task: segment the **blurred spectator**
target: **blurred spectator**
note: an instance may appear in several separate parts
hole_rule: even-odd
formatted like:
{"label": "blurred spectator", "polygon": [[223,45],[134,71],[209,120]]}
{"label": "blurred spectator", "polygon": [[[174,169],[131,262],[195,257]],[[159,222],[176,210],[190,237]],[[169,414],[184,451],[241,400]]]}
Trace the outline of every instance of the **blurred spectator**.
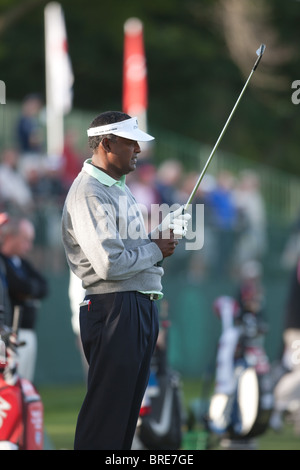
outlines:
{"label": "blurred spectator", "polygon": [[[205,175],[195,195],[189,208],[192,214],[191,227],[194,233],[195,233],[199,224],[196,214],[196,204],[204,204],[204,224],[203,228],[204,232],[204,247],[200,250],[192,250],[188,251],[184,249],[184,244],[180,244],[177,248],[177,261],[180,257],[180,270],[186,270],[189,283],[197,285],[202,281],[203,277],[207,274],[212,263],[214,246],[212,246],[212,239],[213,239],[210,226],[207,222],[209,219],[210,210],[209,205],[207,202],[207,196],[214,186],[214,179],[209,175]],[[183,175],[179,189],[177,192],[177,202],[181,204],[185,204],[193,190],[200,174],[194,172],[190,172],[185,175]],[[174,260],[170,260],[169,264],[176,262],[175,258]]]}
{"label": "blurred spectator", "polygon": [[250,169],[242,172],[239,179],[239,183],[233,194],[236,207],[239,212],[241,227],[241,231],[238,242],[236,251],[237,261],[239,266],[248,260],[254,259],[261,260],[266,250],[266,213],[264,201],[260,189],[260,185],[258,175]]}
{"label": "blurred spectator", "polygon": [[34,199],[35,206],[37,206],[41,199],[45,199],[49,196],[47,186],[44,181],[46,172],[45,165],[45,159],[41,159],[40,163],[38,166],[35,161],[30,158],[22,159],[21,167],[21,171],[24,178],[29,187],[31,192]]}
{"label": "blurred spectator", "polygon": [[22,156],[33,155],[37,155],[42,153],[44,140],[40,120],[40,114],[42,107],[42,102],[41,97],[37,94],[30,94],[23,99],[22,111],[16,125],[17,139]]}
{"label": "blurred spectator", "polygon": [[33,200],[31,191],[29,186],[20,172],[18,168],[19,158],[19,153],[14,149],[7,149],[3,151],[1,158],[0,171],[0,201],[4,207],[6,209],[12,212],[16,210],[22,212],[30,210],[32,208]]}
{"label": "blurred spectator", "polygon": [[[209,213],[210,208],[209,203],[209,194],[214,190],[216,186],[216,182],[214,177],[208,174],[206,174],[200,184],[191,202],[194,204],[206,204],[206,209]],[[183,175],[178,194],[178,202],[185,205],[197,182],[199,175],[197,172],[190,172],[184,175]],[[212,219],[210,215],[208,220]]]}
{"label": "blurred spectator", "polygon": [[135,178],[132,178],[128,185],[137,202],[141,205],[141,207],[144,218],[146,230],[150,233],[151,229],[156,226],[158,221],[153,221],[151,228],[151,208],[152,204],[160,204],[160,197],[158,192],[155,186],[156,174],[156,170],[153,164],[146,162],[142,162],[138,167],[136,171]]}
{"label": "blurred spectator", "polygon": [[240,282],[238,292],[238,300],[241,310],[241,314],[250,312],[258,317],[258,320],[262,320],[263,310],[264,310],[265,298],[262,280],[263,271],[262,264],[254,259],[244,262],[240,269]]}
{"label": "blurred spectator", "polygon": [[235,181],[233,176],[228,170],[223,170],[217,175],[216,185],[209,194],[207,198],[211,208],[212,214],[212,222],[216,228],[225,231],[230,231],[230,232],[236,228],[237,220],[237,210],[233,196],[233,192]]}
{"label": "blurred spectator", "polygon": [[[2,321],[6,325],[11,325],[12,320],[11,315],[11,306],[8,292],[6,274],[6,270],[4,262],[0,256],[0,327],[3,326]],[[2,229],[4,225],[9,221],[7,213],[0,213],[0,248],[1,250],[2,238]]]}
{"label": "blurred spectator", "polygon": [[289,235],[286,243],[283,250],[281,261],[281,263],[284,269],[294,269],[297,265],[300,254],[300,215],[298,214],[295,221],[292,224],[289,230]]}
{"label": "blurred spectator", "polygon": [[36,230],[36,236],[34,249],[35,261],[41,266],[51,269],[60,270],[64,261],[60,234],[61,218],[61,210],[63,202],[65,198],[66,192],[62,182],[60,162],[51,158],[45,158],[41,156],[38,161],[29,157],[22,160],[22,166],[24,177],[32,193],[34,204],[33,210],[31,214],[31,218],[34,222]]}
{"label": "blurred spectator", "polygon": [[63,184],[62,177],[62,169],[58,161],[42,158],[41,156],[39,165],[38,163],[30,158],[22,160],[22,172],[27,183],[30,189],[34,199],[35,206],[37,206],[40,202],[43,203],[51,201],[54,202],[62,203],[66,194]]}
{"label": "blurred spectator", "polygon": [[170,206],[179,202],[178,199],[178,190],[181,179],[183,175],[183,166],[179,161],[175,160],[167,160],[158,167],[156,178],[156,183],[155,185],[159,194],[160,202],[168,204]]}
{"label": "blurred spectator", "polygon": [[39,300],[44,298],[48,293],[48,288],[46,280],[25,257],[28,255],[32,248],[35,235],[34,227],[30,220],[25,218],[16,219],[10,218],[3,228],[2,232],[1,257],[5,265],[8,289],[13,313],[14,305],[21,305],[21,315],[19,329],[19,337],[20,341],[24,341],[26,345],[19,349],[19,372],[21,376],[33,382],[34,376],[37,352],[37,340],[35,330],[39,305]]}
{"label": "blurred spectator", "polygon": [[215,187],[207,194],[206,201],[210,209],[210,222],[213,230],[212,232],[214,240],[214,250],[215,256],[214,263],[214,274],[223,276],[231,273],[233,257],[233,251],[236,240],[236,232],[238,225],[238,213],[233,194],[234,185],[235,181],[233,176],[228,170],[223,170],[218,174]]}

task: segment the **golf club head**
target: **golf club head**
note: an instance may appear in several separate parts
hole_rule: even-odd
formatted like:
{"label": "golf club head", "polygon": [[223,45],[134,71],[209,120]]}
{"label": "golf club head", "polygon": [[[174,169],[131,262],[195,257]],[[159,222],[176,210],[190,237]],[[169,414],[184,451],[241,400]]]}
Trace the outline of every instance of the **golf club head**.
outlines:
{"label": "golf club head", "polygon": [[261,45],[257,51],[256,50],[256,55],[257,53],[258,57],[253,67],[253,71],[255,71],[262,57],[262,55],[263,55],[266,48],[267,47],[263,44],[261,44]]}
{"label": "golf club head", "polygon": [[262,56],[266,48],[267,47],[263,44],[261,44],[261,45],[257,51],[256,50],[256,54],[260,57]]}

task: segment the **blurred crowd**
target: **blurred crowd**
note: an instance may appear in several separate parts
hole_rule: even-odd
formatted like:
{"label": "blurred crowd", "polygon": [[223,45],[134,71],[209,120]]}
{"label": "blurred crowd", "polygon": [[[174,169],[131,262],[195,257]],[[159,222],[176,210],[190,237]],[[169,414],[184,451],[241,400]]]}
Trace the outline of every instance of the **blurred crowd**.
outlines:
{"label": "blurred crowd", "polygon": [[76,135],[73,131],[66,131],[64,146],[62,156],[48,156],[46,148],[44,109],[43,101],[38,94],[30,94],[24,98],[20,115],[15,125],[14,134],[15,146],[8,148],[4,148],[0,156],[0,211],[17,217],[22,216],[29,218],[35,226],[36,235],[33,253],[39,265],[51,270],[61,270],[65,264],[61,247],[60,227],[61,211],[67,192],[73,180],[81,169],[83,157],[77,152]]}
{"label": "blurred crowd", "polygon": [[[259,177],[253,170],[246,170],[235,176],[229,170],[222,170],[216,176],[206,175],[200,185],[192,202],[192,211],[197,203],[204,206],[204,244],[202,249],[185,255],[189,260],[189,274],[192,282],[200,281],[202,275],[227,276],[237,276],[244,264],[251,260],[261,261],[266,252],[267,244],[267,220],[265,204],[261,193]],[[150,232],[151,226],[151,204],[168,204],[171,208],[173,204],[185,204],[189,197],[197,181],[199,175],[195,172],[185,172],[183,164],[175,160],[166,160],[157,169],[151,161],[141,161],[135,173],[129,175],[127,182],[138,202],[142,202],[145,212],[146,223]],[[192,224],[202,223],[194,217]]]}
{"label": "blurred crowd", "polygon": [[[12,222],[6,226],[7,232],[16,230],[16,220],[20,224],[16,233],[23,240],[30,238],[30,246],[19,252],[18,256],[26,258],[41,270],[42,274],[35,272],[41,286],[40,298],[47,296],[47,286],[43,275],[50,271],[60,271],[67,268],[61,242],[61,212],[65,198],[72,182],[81,170],[84,160],[90,157],[90,150],[80,151],[75,131],[66,131],[64,148],[61,157],[47,155],[45,140],[45,127],[43,117],[43,104],[41,98],[36,94],[25,97],[19,118],[15,124],[15,146],[3,149],[0,158],[0,213],[6,213]],[[222,169],[215,175],[207,174],[202,181],[192,202],[192,210],[195,215],[195,206],[200,203],[204,208],[204,244],[201,250],[184,251],[183,244],[179,244],[175,261],[176,267],[172,273],[183,273],[191,285],[199,285],[203,279],[210,276],[214,279],[230,278],[235,281],[244,279],[245,272],[255,265],[261,269],[268,250],[266,205],[262,194],[259,173],[246,169],[237,174]],[[195,186],[199,175],[194,171],[187,172],[182,161],[168,159],[157,165],[152,150],[145,149],[140,154],[136,171],[127,175],[127,182],[138,203],[142,204],[146,225],[149,231],[153,228],[150,217],[152,205],[166,204],[171,207],[175,204],[185,204]],[[291,296],[293,303],[293,320],[288,322],[290,308],[287,313],[285,333],[292,329],[294,341],[299,338],[299,322],[298,307],[299,303],[300,267],[298,263],[299,247],[299,224],[297,220],[291,239],[283,252],[282,265],[290,268],[297,265],[291,286]],[[35,319],[30,326],[32,339],[27,342],[35,344],[34,331]],[[293,344],[285,338],[284,345],[290,352]],[[173,258],[165,267],[165,272],[172,271]],[[4,257],[17,256],[8,250]],[[192,224],[200,223],[193,217]],[[296,380],[295,391],[300,381]],[[33,370],[27,374],[33,376]]]}
{"label": "blurred crowd", "polygon": [[38,206],[51,198],[51,201],[58,204],[62,202],[71,183],[81,169],[82,163],[80,156],[76,152],[76,134],[72,131],[66,132],[64,148],[62,156],[47,156],[44,119],[43,115],[44,111],[42,99],[36,93],[24,97],[21,113],[16,123],[14,132],[15,144],[14,148],[7,148],[2,152],[1,159],[0,186],[0,197],[1,205],[8,207],[15,212],[32,213]]}
{"label": "blurred crowd", "polygon": [[[36,257],[40,247],[40,256],[39,263],[49,263],[54,270],[62,267],[60,244],[60,215],[62,206],[68,190],[72,182],[81,169],[83,161],[90,156],[87,150],[83,156],[77,147],[77,134],[73,131],[67,131],[62,156],[47,156],[43,118],[43,103],[39,95],[32,94],[24,98],[21,113],[15,125],[15,147],[2,150],[0,162],[0,210],[13,214],[24,214],[32,220],[36,228]],[[237,176],[224,169],[217,176],[207,175],[202,182],[192,204],[204,204],[204,247],[190,261],[190,272],[191,278],[207,274],[222,275],[235,274],[242,264],[250,259],[261,260],[266,250],[266,232],[267,226],[265,205],[260,189],[259,175],[247,169]],[[198,174],[185,171],[183,163],[176,160],[168,160],[156,166],[152,157],[148,158],[147,150],[140,155],[138,169],[127,177],[127,182],[137,200],[146,209],[145,222],[150,225],[151,204],[185,204],[198,178]],[[47,257],[44,247],[51,251],[51,255]]]}

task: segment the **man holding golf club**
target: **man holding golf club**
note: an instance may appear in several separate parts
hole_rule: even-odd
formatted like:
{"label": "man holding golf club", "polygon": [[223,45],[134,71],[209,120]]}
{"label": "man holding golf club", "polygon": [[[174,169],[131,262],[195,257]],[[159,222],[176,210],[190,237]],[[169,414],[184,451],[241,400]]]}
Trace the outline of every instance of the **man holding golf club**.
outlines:
{"label": "man holding golf club", "polygon": [[94,119],[87,132],[89,145],[93,152],[92,158],[85,161],[83,168],[71,187],[65,203],[62,219],[62,236],[68,262],[71,269],[82,281],[87,296],[80,305],[80,323],[82,344],[89,366],[87,393],[78,417],[74,450],[127,450],[131,448],[141,403],[148,380],[151,359],[158,333],[158,314],[155,300],[161,298],[163,269],[159,262],[172,255],[178,242],[177,238],[185,235],[190,214],[183,214],[183,208],[170,212],[150,235],[146,233],[142,215],[125,181],[126,174],[135,170],[140,147],[138,142],[154,140],[152,136],[140,130],[136,119],[123,112],[104,112]]}
{"label": "man holding golf club", "polygon": [[159,262],[173,254],[178,241],[174,236],[185,236],[190,215],[185,212],[193,198],[256,68],[266,48],[263,43],[257,51],[258,57],[231,113],[186,204],[175,211],[168,214],[150,236],[146,234],[142,216],[130,191],[125,183],[125,175],[135,170],[140,149],[138,141],[149,141],[154,138],[138,128],[137,119],[120,112],[106,112],[95,118],[88,130],[89,145],[93,152],[92,158],[86,161],[82,170],[71,187],[65,203],[62,219],[62,236],[68,262],[71,269],[82,281],[86,296],[80,307],[80,324],[83,347],[89,366],[87,393],[78,417],[75,439],[75,450],[129,450],[131,446],[141,403],[149,376],[150,361],[158,334],[157,308],[154,301],[162,296],[161,278],[164,272]]}

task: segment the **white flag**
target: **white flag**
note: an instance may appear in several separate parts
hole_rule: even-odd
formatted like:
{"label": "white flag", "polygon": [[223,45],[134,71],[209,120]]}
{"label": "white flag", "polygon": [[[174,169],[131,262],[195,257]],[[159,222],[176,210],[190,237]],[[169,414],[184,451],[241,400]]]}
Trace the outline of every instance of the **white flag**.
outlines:
{"label": "white flag", "polygon": [[72,88],[74,80],[70,58],[68,52],[68,47],[64,15],[61,5],[55,2],[50,2],[45,8],[45,36],[46,68],[47,106],[54,112],[60,114],[66,114],[71,110],[73,94]]}

